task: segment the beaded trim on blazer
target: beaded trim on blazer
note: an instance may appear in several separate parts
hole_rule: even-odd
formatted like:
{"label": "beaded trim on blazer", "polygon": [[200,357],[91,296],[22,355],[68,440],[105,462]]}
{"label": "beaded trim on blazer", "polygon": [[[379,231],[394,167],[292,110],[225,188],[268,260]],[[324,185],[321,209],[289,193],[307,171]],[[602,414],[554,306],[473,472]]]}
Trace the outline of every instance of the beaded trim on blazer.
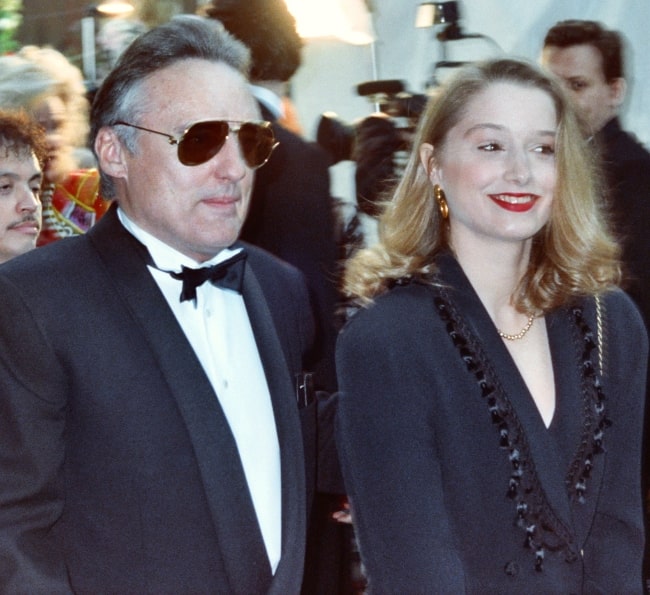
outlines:
{"label": "beaded trim on blazer", "polygon": [[[444,287],[434,286],[434,303],[438,314],[444,323],[449,337],[465,364],[467,371],[475,377],[479,394],[487,405],[492,423],[498,433],[498,445],[507,457],[511,466],[511,474],[506,491],[507,497],[513,501],[515,521],[525,534],[524,547],[534,550],[536,571],[542,571],[545,551],[564,551],[566,560],[574,560],[578,555],[571,531],[554,512],[547,499],[540,482],[523,427],[481,344],[464,322]],[[603,452],[603,436],[605,429],[612,423],[606,418],[601,380],[592,359],[598,355],[594,335],[585,319],[581,305],[574,305],[568,312],[576,340],[581,343],[582,399],[583,421],[581,438],[565,477],[565,485],[570,498],[584,504],[594,457]]]}

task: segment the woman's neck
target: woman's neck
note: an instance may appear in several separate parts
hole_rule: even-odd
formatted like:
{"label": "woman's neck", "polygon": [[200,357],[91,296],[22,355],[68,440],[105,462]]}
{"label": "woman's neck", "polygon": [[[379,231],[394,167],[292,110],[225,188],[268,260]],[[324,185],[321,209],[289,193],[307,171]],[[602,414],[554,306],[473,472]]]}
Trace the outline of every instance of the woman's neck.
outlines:
{"label": "woman's neck", "polygon": [[530,255],[530,242],[514,243],[505,242],[499,243],[490,242],[485,245],[468,245],[461,243],[452,247],[458,261],[476,292],[493,320],[497,322],[505,316],[509,319],[516,311],[513,305],[514,301],[514,296],[527,269]]}

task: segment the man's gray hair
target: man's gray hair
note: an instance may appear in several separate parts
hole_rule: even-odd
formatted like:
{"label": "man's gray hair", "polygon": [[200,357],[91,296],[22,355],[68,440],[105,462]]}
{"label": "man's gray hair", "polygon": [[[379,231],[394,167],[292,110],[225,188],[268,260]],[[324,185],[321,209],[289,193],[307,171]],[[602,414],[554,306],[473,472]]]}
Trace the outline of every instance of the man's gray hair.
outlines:
{"label": "man's gray hair", "polygon": [[[249,50],[225,30],[219,22],[193,15],[181,15],[135,39],[122,55],[116,65],[103,82],[96,94],[91,111],[91,142],[93,146],[98,133],[102,127],[114,125],[118,121],[134,122],[145,105],[147,98],[141,97],[139,92],[143,81],[153,74],[179,61],[193,58],[226,64],[248,78],[250,63]],[[136,130],[126,127],[119,127],[117,134],[128,150],[134,151]],[[115,194],[113,179],[100,170],[101,180],[100,194],[107,199],[113,198]]]}

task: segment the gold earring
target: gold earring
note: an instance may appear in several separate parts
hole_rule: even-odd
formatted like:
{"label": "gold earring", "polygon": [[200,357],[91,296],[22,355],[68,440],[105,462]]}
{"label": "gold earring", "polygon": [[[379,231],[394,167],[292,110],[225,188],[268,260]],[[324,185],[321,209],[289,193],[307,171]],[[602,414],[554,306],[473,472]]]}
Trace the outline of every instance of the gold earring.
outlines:
{"label": "gold earring", "polygon": [[443,220],[447,220],[449,215],[449,211],[448,204],[444,192],[440,186],[437,183],[434,187],[434,196],[439,208],[440,214]]}

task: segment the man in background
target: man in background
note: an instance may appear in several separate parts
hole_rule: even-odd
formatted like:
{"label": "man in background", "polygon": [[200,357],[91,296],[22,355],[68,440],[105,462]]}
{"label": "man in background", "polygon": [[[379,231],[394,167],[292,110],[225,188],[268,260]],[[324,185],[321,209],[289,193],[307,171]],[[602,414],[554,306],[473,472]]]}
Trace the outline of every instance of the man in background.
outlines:
{"label": "man in background", "polygon": [[46,143],[44,134],[40,127],[23,112],[13,111],[0,111],[0,264],[34,248],[41,228],[41,185],[43,176],[42,168],[46,153]]}
{"label": "man in background", "polygon": [[629,279],[627,289],[642,311],[646,324],[650,323],[650,202],[650,154],[633,136],[622,128],[620,114],[627,91],[625,72],[623,39],[619,32],[607,29],[597,22],[578,20],[560,21],[549,30],[545,38],[542,53],[542,64],[561,79],[572,98],[585,127],[585,133],[592,138],[601,156],[608,187],[611,213],[617,230],[623,241],[623,260]]}

